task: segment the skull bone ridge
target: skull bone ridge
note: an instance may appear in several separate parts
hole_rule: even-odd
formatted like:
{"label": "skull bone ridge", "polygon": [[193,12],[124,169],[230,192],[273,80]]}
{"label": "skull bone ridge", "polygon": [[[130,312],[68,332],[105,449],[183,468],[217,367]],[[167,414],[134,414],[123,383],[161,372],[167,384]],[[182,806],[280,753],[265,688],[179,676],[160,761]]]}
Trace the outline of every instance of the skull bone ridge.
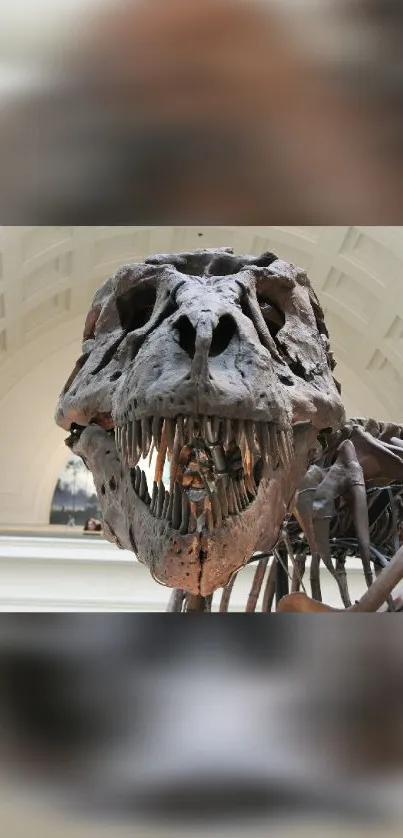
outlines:
{"label": "skull bone ridge", "polygon": [[345,417],[338,386],[332,374],[334,365],[323,313],[305,272],[267,252],[259,257],[235,255],[230,248],[151,256],[141,263],[122,266],[97,292],[85,324],[82,354],[61,395],[55,421],[71,434],[67,443],[92,471],[103,514],[105,535],[123,549],[133,550],[159,583],[206,596],[225,585],[256,551],[273,547],[322,430],[341,426]]}

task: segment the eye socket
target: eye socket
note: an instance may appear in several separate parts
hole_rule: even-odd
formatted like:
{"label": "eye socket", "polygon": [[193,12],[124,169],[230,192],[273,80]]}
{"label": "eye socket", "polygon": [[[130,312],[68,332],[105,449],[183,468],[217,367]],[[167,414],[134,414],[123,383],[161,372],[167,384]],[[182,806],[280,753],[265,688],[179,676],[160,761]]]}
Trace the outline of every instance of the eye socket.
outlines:
{"label": "eye socket", "polygon": [[285,324],[285,316],[274,304],[261,294],[257,294],[257,300],[263,316],[273,338],[277,333]]}
{"label": "eye socket", "polygon": [[[257,299],[264,319],[272,337],[275,338],[278,333],[285,323],[285,316],[281,310],[271,301],[264,295],[257,293]],[[300,361],[293,361],[288,355],[284,348],[276,340],[276,344],[280,355],[283,359],[294,376],[302,379],[307,380],[307,375],[305,369]],[[289,386],[294,383],[292,379],[284,375],[281,382]]]}
{"label": "eye socket", "polygon": [[150,285],[143,285],[143,286],[131,289],[120,296],[117,301],[117,305],[120,321],[123,329],[127,332],[131,332],[139,329],[146,325],[152,315],[156,300],[157,293],[155,288]]}

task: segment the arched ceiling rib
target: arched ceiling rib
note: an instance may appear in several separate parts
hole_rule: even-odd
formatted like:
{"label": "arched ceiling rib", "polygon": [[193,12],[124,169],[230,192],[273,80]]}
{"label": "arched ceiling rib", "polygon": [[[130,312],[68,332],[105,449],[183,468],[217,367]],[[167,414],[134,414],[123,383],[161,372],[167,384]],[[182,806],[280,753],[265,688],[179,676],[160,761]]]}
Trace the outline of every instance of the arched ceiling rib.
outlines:
{"label": "arched ceiling rib", "polygon": [[403,415],[403,229],[398,227],[221,227],[8,227],[0,229],[0,399],[10,385],[8,370],[18,361],[17,377],[35,365],[35,353],[48,344],[50,351],[64,345],[70,330],[70,341],[80,340],[78,325],[98,285],[123,262],[137,260],[153,252],[172,251],[207,246],[232,246],[240,252],[258,253],[268,249],[276,252],[283,258],[306,268],[325,309],[336,356],[350,372],[350,379],[357,378],[384,404],[387,415],[396,418]]}

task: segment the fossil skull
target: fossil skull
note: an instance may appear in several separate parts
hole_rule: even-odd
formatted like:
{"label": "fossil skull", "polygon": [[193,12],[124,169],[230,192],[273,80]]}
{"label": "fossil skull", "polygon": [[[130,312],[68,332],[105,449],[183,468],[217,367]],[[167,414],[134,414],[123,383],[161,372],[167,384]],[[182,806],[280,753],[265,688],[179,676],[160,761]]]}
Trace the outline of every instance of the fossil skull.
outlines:
{"label": "fossil skull", "polygon": [[[71,433],[67,443],[92,471],[103,513],[106,536],[120,547],[134,551],[159,583],[206,596],[225,584],[255,551],[273,547],[321,431],[339,426],[345,418],[338,387],[332,375],[334,365],[322,311],[305,273],[268,252],[259,257],[235,255],[230,248],[149,257],[142,263],[123,266],[98,290],[86,321],[82,354],[61,395],[56,416],[58,424]],[[148,463],[152,464],[155,479],[147,481]]]}

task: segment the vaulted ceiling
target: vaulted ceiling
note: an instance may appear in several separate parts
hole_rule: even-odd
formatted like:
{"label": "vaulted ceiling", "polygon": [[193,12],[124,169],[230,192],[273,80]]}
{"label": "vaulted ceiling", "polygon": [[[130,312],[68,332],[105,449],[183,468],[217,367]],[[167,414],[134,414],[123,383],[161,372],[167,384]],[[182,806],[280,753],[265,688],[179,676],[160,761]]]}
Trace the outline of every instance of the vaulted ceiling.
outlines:
{"label": "vaulted ceiling", "polygon": [[232,246],[236,251],[253,254],[272,249],[282,258],[305,268],[324,307],[348,413],[403,421],[403,227],[224,227],[1,227],[0,235],[0,522],[46,521],[54,482],[66,453],[63,443],[63,433],[54,426],[53,415],[58,394],[80,351],[80,341],[85,314],[95,290],[122,263],[138,260],[149,254],[213,246]]}

